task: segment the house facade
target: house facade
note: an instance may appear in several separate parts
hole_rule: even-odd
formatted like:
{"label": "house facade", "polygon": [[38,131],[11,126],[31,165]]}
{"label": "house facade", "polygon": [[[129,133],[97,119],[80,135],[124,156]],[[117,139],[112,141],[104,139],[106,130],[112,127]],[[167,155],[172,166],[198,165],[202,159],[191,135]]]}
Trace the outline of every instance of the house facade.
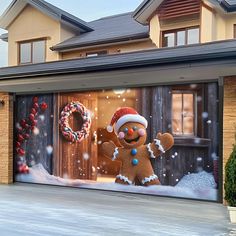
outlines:
{"label": "house facade", "polygon": [[[14,0],[0,18],[0,27],[9,32],[0,36],[1,40],[8,41],[9,67],[0,69],[0,117],[1,152],[0,175],[0,183],[12,183],[13,181],[65,185],[76,187],[123,191],[217,201],[223,202],[224,167],[231,151],[235,135],[236,84],[235,80],[236,32],[236,6],[232,1],[200,0],[179,1],[173,0],[146,0],[133,12],[103,18],[90,22],[86,22],[42,0]],[[135,177],[123,174],[121,162],[108,159],[104,152],[103,143],[112,141],[118,150],[121,145],[118,131],[108,132],[106,128],[119,107],[132,107],[148,124],[146,131],[147,144],[145,155],[151,162],[154,175],[141,179],[138,171]],[[166,141],[157,135],[158,132],[171,134],[174,140],[174,145],[155,156],[155,151],[151,147],[153,140],[158,140],[160,146]],[[117,178],[125,184],[132,183],[130,187],[111,184]],[[130,173],[138,168],[139,164],[132,161]],[[162,186],[145,187],[153,184],[157,177]],[[135,134],[137,124],[131,128]],[[74,112],[84,116],[73,116]],[[118,155],[113,152],[112,159]]]}

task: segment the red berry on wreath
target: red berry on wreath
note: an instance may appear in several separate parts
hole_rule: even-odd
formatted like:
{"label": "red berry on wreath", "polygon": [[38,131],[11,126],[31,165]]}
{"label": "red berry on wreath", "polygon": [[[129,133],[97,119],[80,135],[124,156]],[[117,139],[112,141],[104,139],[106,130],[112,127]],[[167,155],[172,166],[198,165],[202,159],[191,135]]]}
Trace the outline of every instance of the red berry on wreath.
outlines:
{"label": "red berry on wreath", "polygon": [[37,103],[38,102],[38,98],[39,97],[35,96],[33,98],[33,103]]}
{"label": "red berry on wreath", "polygon": [[40,104],[40,107],[43,112],[48,108],[48,107],[47,103],[44,102]]}
{"label": "red berry on wreath", "polygon": [[26,165],[25,164],[23,170],[25,174],[28,173],[29,173],[29,167]]}
{"label": "red berry on wreath", "polygon": [[32,114],[36,115],[37,112],[35,108],[32,108],[31,111]]}
{"label": "red berry on wreath", "polygon": [[24,141],[24,137],[20,134],[18,134],[18,140],[19,142],[23,142]]}
{"label": "red berry on wreath", "polygon": [[33,106],[34,110],[35,108],[37,112],[37,109],[38,111],[39,105],[38,103],[34,103]]}

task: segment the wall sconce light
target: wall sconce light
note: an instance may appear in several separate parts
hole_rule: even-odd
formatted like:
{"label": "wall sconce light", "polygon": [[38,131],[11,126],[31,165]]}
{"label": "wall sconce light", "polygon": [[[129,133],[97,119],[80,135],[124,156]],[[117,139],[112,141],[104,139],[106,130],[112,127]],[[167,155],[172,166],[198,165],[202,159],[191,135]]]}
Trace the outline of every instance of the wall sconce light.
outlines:
{"label": "wall sconce light", "polygon": [[0,99],[0,107],[4,106],[5,103],[3,99]]}

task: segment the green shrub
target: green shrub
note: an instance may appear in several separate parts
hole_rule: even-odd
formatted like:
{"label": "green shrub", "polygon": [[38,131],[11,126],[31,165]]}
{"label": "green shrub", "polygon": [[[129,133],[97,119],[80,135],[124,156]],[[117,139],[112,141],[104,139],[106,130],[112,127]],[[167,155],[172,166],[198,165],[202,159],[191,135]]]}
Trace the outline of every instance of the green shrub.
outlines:
{"label": "green shrub", "polygon": [[236,144],[234,144],[232,153],[231,154],[228,161],[227,162],[225,168],[225,183],[224,187],[225,191],[225,200],[228,202],[229,206],[236,207]]}

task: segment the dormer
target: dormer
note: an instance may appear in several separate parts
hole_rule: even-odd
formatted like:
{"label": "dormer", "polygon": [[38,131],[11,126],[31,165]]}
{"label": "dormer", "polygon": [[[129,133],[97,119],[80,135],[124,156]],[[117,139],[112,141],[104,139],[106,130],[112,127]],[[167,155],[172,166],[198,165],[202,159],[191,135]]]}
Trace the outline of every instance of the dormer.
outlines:
{"label": "dormer", "polygon": [[172,47],[202,43],[210,42],[218,40],[233,39],[236,35],[235,28],[236,20],[236,9],[234,5],[229,5],[227,1],[205,0],[145,0],[136,10],[133,15],[135,20],[144,25],[149,25],[150,30],[149,34],[152,41],[155,43],[157,47]]}
{"label": "dormer", "polygon": [[8,40],[8,50],[9,66],[21,65],[45,62],[59,60],[60,58],[60,54],[50,49],[53,46],[65,40],[81,33],[94,31],[86,22],[42,0],[14,0],[0,18],[0,27],[8,31],[8,35],[4,36],[3,40]]}

